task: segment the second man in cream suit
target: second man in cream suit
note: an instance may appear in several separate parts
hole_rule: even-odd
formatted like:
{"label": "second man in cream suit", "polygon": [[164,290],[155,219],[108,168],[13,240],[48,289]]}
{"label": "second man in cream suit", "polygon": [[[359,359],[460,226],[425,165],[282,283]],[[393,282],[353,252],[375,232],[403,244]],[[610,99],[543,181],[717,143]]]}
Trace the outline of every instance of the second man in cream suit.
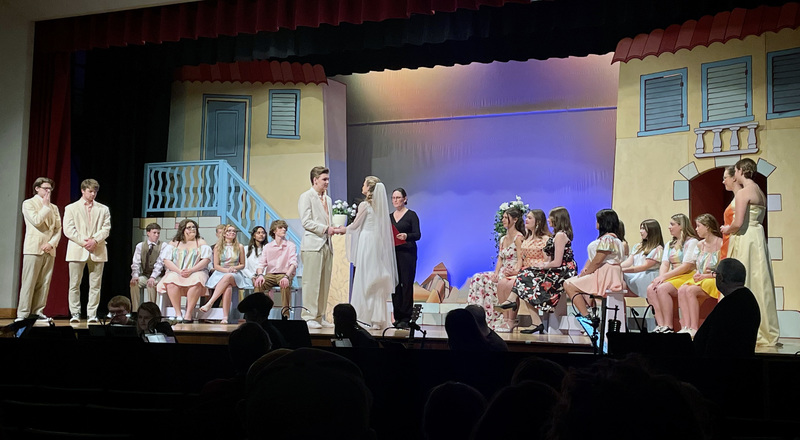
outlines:
{"label": "second man in cream suit", "polygon": [[307,191],[301,194],[298,201],[298,209],[304,232],[301,244],[301,256],[303,264],[302,289],[303,307],[302,318],[306,321],[309,328],[315,329],[334,326],[324,319],[331,277],[332,265],[332,246],[330,237],[335,234],[342,234],[346,231],[344,227],[339,228],[332,226],[332,204],[331,199],[326,193],[329,183],[329,170],[323,166],[313,167],[310,173],[312,187]]}
{"label": "second man in cream suit", "polygon": [[79,322],[81,306],[80,299],[80,287],[85,267],[89,267],[89,297],[87,307],[87,322],[92,323],[98,322],[96,313],[100,298],[100,293],[104,264],[107,260],[106,239],[109,235],[111,227],[110,213],[107,206],[95,201],[99,186],[98,182],[93,179],[86,179],[81,184],[82,198],[67,206],[64,213],[63,228],[64,235],[69,239],[66,256],[69,267],[70,282],[69,287],[69,306],[72,317],[70,322]]}

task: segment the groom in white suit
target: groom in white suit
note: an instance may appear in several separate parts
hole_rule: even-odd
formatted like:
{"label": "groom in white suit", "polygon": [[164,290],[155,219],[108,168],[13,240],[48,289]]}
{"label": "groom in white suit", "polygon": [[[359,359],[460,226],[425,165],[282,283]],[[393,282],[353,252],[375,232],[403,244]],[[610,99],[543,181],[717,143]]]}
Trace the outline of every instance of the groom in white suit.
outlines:
{"label": "groom in white suit", "polygon": [[51,194],[54,187],[54,181],[45,177],[38,177],[34,183],[34,189],[35,195],[22,203],[22,212],[26,226],[23,248],[23,263],[20,292],[17,313],[17,321],[38,315],[39,319],[47,319],[43,312],[46,305],[53,269],[57,246],[61,236],[61,220],[57,206],[51,202]]}
{"label": "groom in white suit", "polygon": [[334,326],[323,318],[326,309],[331,277],[332,265],[332,246],[330,238],[333,234],[345,234],[346,228],[332,226],[332,204],[331,199],[326,193],[329,183],[329,169],[318,165],[311,170],[310,175],[312,186],[309,190],[301,194],[298,201],[298,209],[304,232],[301,244],[301,257],[304,265],[302,280],[302,296],[304,309],[301,315],[310,329],[331,328]]}
{"label": "groom in white suit", "polygon": [[69,307],[72,316],[70,322],[80,322],[80,287],[85,267],[88,265],[89,277],[89,298],[87,306],[87,323],[94,323],[98,322],[96,313],[100,298],[100,291],[104,264],[107,260],[106,239],[109,235],[111,226],[110,214],[107,206],[95,201],[99,186],[98,182],[93,179],[86,179],[81,184],[82,198],[67,206],[64,213],[63,228],[64,235],[69,239],[66,256],[69,267],[70,282],[69,287]]}

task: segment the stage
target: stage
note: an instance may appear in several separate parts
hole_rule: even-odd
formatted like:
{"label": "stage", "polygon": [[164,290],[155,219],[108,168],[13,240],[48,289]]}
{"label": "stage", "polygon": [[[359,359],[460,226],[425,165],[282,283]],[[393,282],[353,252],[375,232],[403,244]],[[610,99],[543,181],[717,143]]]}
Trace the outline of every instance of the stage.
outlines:
{"label": "stage", "polygon": [[[522,334],[516,329],[511,333],[498,333],[506,341],[511,352],[549,353],[593,353],[589,338],[584,335],[573,335]],[[373,330],[369,332],[377,338],[400,344],[412,349],[429,349],[444,350],[448,349],[446,332],[444,326],[434,325],[422,325],[425,335],[418,331],[414,333],[413,341],[409,336],[409,331],[391,328],[381,331]],[[196,322],[189,324],[174,324],[173,329],[179,343],[192,344],[226,345],[230,333],[237,328],[238,324],[221,324],[214,322]],[[780,347],[756,347],[756,355],[778,355],[793,356],[800,351],[800,338],[780,338]],[[333,336],[333,328],[309,329],[312,346],[319,347],[330,347]],[[83,318],[80,323],[70,324],[67,318],[52,320],[56,326],[72,326],[78,337],[88,333],[88,324]],[[13,323],[13,319],[0,319],[0,327]],[[46,327],[49,323],[38,321],[35,327]]]}

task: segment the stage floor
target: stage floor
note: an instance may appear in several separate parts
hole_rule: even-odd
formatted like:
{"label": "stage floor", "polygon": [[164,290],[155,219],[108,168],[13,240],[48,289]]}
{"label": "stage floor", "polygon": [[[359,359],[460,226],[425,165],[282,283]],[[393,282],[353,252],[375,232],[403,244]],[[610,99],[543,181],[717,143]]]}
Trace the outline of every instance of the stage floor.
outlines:
{"label": "stage floor", "polygon": [[[539,352],[566,353],[570,352],[591,353],[592,349],[589,338],[584,335],[532,335],[522,334],[516,329],[511,333],[502,333],[498,334],[508,343],[509,351],[522,352]],[[175,324],[173,328],[180,343],[227,345],[228,336],[239,324],[222,324],[211,322],[197,322],[189,324]],[[430,325],[422,325],[422,329],[426,332],[425,338],[420,332],[415,332],[414,339],[410,347],[437,349],[447,349],[447,336],[444,326]],[[800,351],[800,338],[780,338],[780,347],[757,347],[755,353],[769,355],[794,355]],[[373,330],[369,332],[378,338],[383,337],[395,342],[407,344],[411,342],[407,331],[390,328],[384,331]],[[309,329],[313,346],[330,346],[333,335],[333,329]],[[77,331],[86,330],[88,326],[85,319],[76,324],[70,324],[68,318],[52,320],[56,326],[71,326]],[[13,323],[13,319],[0,319],[0,327]],[[38,321],[35,326],[48,326],[46,322]]]}

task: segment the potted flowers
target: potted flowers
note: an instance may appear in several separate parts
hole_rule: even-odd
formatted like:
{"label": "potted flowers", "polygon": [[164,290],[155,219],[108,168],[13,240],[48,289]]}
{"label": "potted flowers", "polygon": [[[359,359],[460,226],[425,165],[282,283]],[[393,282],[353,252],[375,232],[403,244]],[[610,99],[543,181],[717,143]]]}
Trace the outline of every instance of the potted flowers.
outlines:
{"label": "potted flowers", "polygon": [[341,200],[336,200],[333,204],[333,225],[338,227],[339,226],[344,226],[348,223],[348,219],[352,219],[355,215],[356,211],[356,205],[348,206],[347,203]]}

